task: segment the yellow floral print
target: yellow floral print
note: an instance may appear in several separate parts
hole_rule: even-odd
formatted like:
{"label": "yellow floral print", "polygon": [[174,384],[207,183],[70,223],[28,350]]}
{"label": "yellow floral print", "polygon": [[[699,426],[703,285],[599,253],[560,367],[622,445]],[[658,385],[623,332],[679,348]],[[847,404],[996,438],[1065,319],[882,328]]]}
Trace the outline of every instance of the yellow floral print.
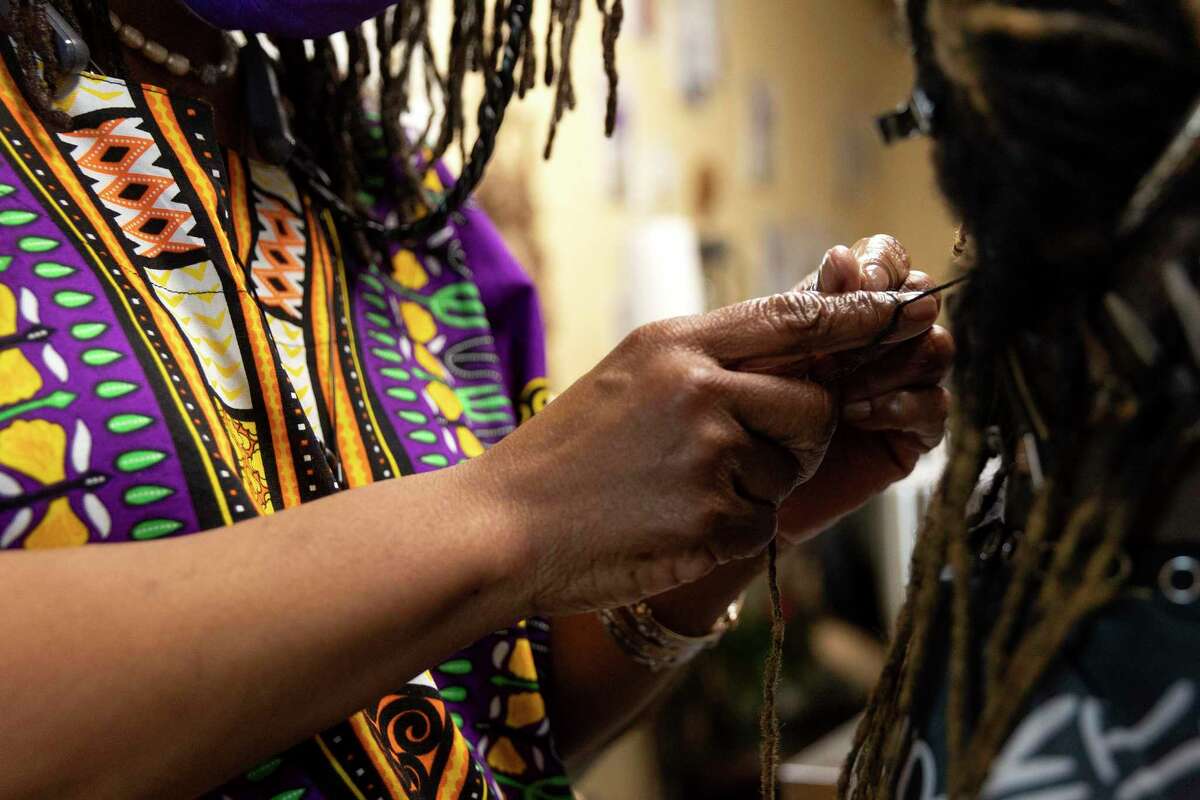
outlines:
{"label": "yellow floral print", "polygon": [[438,382],[429,382],[426,387],[429,396],[433,399],[439,410],[446,419],[453,422],[461,418],[464,410],[461,402],[453,390],[448,385]]}
{"label": "yellow floral print", "polygon": [[392,258],[392,275],[395,281],[405,288],[412,290],[420,290],[429,283],[429,276],[413,254],[406,250],[399,250]]}
{"label": "yellow floral print", "polygon": [[437,327],[433,316],[429,311],[417,303],[410,301],[406,301],[400,304],[400,312],[410,337],[416,342],[424,344],[430,342],[437,334]]}
{"label": "yellow floral print", "polygon": [[[42,378],[36,369],[16,347],[0,351],[0,406],[18,403],[29,399],[36,395],[43,385]],[[0,336],[9,336],[17,333],[17,304],[12,292],[5,284],[0,284]]]}
{"label": "yellow floral print", "polygon": [[[65,480],[65,457],[67,442],[66,434],[62,427],[44,420],[18,420],[0,432],[0,464],[22,473],[48,486]],[[46,548],[84,545],[88,539],[88,529],[74,513],[64,496],[51,501],[46,514],[36,528],[25,539],[25,548]]]}

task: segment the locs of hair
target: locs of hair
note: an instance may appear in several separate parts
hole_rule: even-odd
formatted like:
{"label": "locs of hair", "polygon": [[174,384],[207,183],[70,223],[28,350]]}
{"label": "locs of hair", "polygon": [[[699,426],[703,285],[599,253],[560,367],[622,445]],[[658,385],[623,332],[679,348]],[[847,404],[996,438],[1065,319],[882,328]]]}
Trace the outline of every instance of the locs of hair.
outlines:
{"label": "locs of hair", "polygon": [[[1131,236],[1118,236],[1119,220],[1135,189],[1174,138],[1200,94],[1200,27],[1195,0],[1042,0],[907,0],[919,79],[937,103],[935,161],[942,189],[971,234],[968,283],[955,299],[951,315],[959,346],[955,375],[958,401],[951,420],[949,463],[916,543],[908,592],[886,664],[854,743],[839,789],[844,798],[891,798],[909,739],[915,698],[944,667],[947,696],[947,791],[950,798],[976,797],[1027,698],[1073,630],[1120,591],[1123,578],[1118,566],[1135,530],[1153,530],[1153,502],[1181,463],[1195,463],[1195,442],[1178,454],[1184,424],[1195,424],[1195,406],[1182,407],[1150,380],[1134,385],[1101,368],[1094,343],[1103,294],[1159,281],[1154,271],[1167,260],[1187,255],[1195,278],[1200,184],[1194,175],[1182,174],[1153,216]],[[969,539],[968,503],[989,455],[987,430],[998,424],[1009,451],[1022,420],[1003,412],[1005,399],[1027,390],[1022,361],[1034,352],[1042,372],[1055,375],[1053,408],[1042,408],[1038,437],[1046,455],[1046,482],[1032,501],[994,617],[973,613],[971,582],[981,544]],[[950,619],[948,664],[927,664],[937,619]],[[941,578],[948,565],[952,576],[947,592]]]}
{"label": "locs of hair", "polygon": [[[293,126],[306,154],[329,179],[334,195],[361,220],[369,217],[371,200],[385,200],[400,213],[390,232],[401,239],[418,218],[426,230],[455,211],[481,177],[512,94],[522,97],[538,84],[537,38],[527,24],[533,0],[492,0],[489,13],[488,0],[453,0],[453,18],[445,63],[438,65],[430,25],[429,0],[403,0],[377,16],[373,23],[345,32],[348,56],[344,70],[337,61],[332,37],[308,41],[275,38],[282,98],[293,118]],[[53,88],[62,77],[45,11],[48,2],[58,9],[89,43],[95,63],[105,72],[125,76],[122,47],[110,29],[107,0],[10,0],[11,15],[2,21],[19,62],[19,81],[30,104],[46,124],[58,129],[68,128],[72,121],[53,105]],[[584,0],[548,0],[543,80],[554,92],[554,103],[544,155],[550,157],[559,121],[577,104],[571,56]],[[624,17],[623,0],[594,0],[602,21],[603,61],[608,84],[606,133],[615,127],[617,95],[616,44]],[[463,155],[464,181],[448,204],[425,188],[425,176],[457,141]],[[477,138],[468,160],[464,90],[470,75],[479,73],[486,85],[478,115]],[[401,126],[401,113],[408,108],[416,90],[424,92],[432,107],[440,106],[436,133],[432,116],[425,130],[416,135]],[[379,65],[379,108],[368,109],[364,92],[372,62]],[[375,251],[356,230],[354,244],[365,258]],[[389,167],[380,171],[381,156]]]}

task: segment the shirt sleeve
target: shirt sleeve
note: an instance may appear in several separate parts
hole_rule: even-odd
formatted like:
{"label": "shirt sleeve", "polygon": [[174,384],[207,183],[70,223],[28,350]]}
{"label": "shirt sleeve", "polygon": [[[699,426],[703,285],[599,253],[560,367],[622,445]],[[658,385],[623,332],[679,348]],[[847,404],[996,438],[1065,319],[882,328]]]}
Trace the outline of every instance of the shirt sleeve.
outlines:
{"label": "shirt sleeve", "polygon": [[545,329],[537,290],[531,278],[505,245],[496,227],[481,209],[471,202],[463,210],[453,224],[464,249],[465,262],[471,265],[495,341],[494,345],[507,392],[517,410],[519,422],[523,422],[542,409],[548,400]]}

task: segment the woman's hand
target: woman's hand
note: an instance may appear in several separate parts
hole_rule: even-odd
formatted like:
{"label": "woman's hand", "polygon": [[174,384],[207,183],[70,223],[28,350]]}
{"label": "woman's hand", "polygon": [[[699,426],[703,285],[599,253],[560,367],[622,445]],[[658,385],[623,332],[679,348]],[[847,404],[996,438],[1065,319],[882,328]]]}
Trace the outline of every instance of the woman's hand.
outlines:
{"label": "woman's hand", "polygon": [[[803,358],[849,351],[871,343],[890,325],[898,300],[895,294],[860,292],[832,295],[805,290],[756,300],[700,316],[670,320],[638,329],[592,371],[536,417],[482,457],[463,467],[490,475],[507,530],[521,532],[515,546],[497,548],[520,559],[513,568],[534,612],[557,614],[631,602],[698,579],[721,564],[758,555],[776,534],[778,506],[819,470],[841,412],[835,392],[807,378],[741,372],[729,368],[753,359]],[[904,342],[928,331],[939,309],[931,297],[909,305],[888,343]]]}
{"label": "woman's hand", "polygon": [[[797,489],[781,509],[781,536],[791,542],[800,541],[822,530],[912,471],[920,456],[937,446],[943,436],[949,404],[949,393],[940,385],[953,361],[954,345],[948,330],[935,326],[897,346],[882,348],[877,358],[858,368],[841,382],[841,422],[820,468],[811,480]],[[819,270],[797,287],[832,294],[865,290],[919,292],[933,288],[927,274],[912,269],[904,247],[891,236],[880,235],[860,240],[852,248],[836,247],[828,252]]]}

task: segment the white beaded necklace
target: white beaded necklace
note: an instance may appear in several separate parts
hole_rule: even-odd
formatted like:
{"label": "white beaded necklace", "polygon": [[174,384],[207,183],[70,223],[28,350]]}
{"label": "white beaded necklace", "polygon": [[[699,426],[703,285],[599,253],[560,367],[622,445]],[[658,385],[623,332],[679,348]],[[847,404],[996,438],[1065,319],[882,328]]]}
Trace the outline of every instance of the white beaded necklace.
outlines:
{"label": "white beaded necklace", "polygon": [[193,66],[190,59],[184,55],[172,52],[159,42],[147,38],[140,30],[122,21],[117,14],[110,11],[110,21],[112,29],[124,46],[139,53],[150,62],[162,66],[171,74],[180,77],[191,75],[205,85],[210,86],[233,75],[237,68],[238,50],[237,43],[229,33],[224,34],[226,53],[219,63]]}

